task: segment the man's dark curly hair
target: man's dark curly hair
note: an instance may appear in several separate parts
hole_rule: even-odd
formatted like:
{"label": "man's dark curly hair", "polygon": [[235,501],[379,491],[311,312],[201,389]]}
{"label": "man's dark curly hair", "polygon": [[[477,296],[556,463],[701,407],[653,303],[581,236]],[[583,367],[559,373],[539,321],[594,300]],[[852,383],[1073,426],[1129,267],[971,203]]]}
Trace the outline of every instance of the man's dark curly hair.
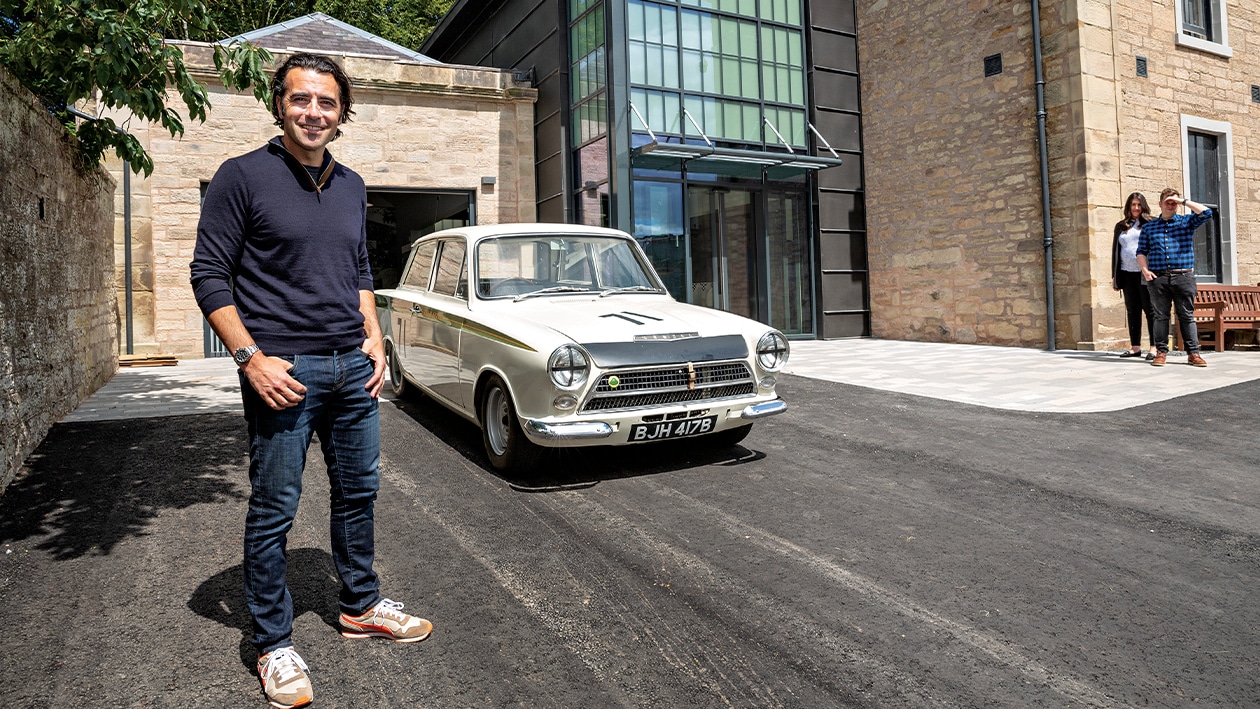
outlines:
{"label": "man's dark curly hair", "polygon": [[[308,53],[297,53],[290,56],[276,72],[271,81],[271,109],[277,126],[283,126],[283,110],[281,105],[285,89],[285,80],[289,71],[296,68],[310,70],[331,75],[335,80],[339,88],[339,99],[340,107],[339,124],[349,123],[354,113],[350,79],[338,64],[327,56]],[[334,140],[342,135],[342,131],[338,127]]]}

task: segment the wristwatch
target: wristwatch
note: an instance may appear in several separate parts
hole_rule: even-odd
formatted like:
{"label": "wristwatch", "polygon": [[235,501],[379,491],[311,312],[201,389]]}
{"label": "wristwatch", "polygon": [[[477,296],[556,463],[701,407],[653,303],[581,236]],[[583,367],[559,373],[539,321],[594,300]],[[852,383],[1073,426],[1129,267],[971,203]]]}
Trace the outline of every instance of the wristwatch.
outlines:
{"label": "wristwatch", "polygon": [[233,356],[234,361],[240,366],[244,366],[257,351],[261,350],[255,343],[251,345],[239,348],[234,351]]}

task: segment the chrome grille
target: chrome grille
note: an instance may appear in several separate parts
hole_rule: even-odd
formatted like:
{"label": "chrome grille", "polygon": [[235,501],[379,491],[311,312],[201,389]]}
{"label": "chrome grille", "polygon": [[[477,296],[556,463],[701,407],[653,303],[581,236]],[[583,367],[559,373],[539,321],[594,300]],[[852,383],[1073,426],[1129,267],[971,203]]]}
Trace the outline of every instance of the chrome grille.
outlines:
{"label": "chrome grille", "polygon": [[[591,411],[636,408],[721,399],[752,394],[756,391],[754,379],[747,365],[741,362],[708,363],[648,369],[609,372],[601,376],[582,411]],[[617,386],[609,384],[616,378]]]}

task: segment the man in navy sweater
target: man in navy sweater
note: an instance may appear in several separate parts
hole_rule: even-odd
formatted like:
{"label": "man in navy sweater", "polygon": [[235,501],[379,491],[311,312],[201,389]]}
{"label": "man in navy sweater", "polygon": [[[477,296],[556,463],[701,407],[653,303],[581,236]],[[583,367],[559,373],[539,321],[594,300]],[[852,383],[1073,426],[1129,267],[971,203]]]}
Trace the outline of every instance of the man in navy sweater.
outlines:
{"label": "man in navy sweater", "polygon": [[250,444],[250,495],[245,529],[243,574],[247,605],[252,616],[259,678],[268,702],[283,709],[307,705],[313,698],[307,667],[292,643],[293,603],[286,583],[286,542],[298,505],[307,449],[313,433],[318,433],[331,485],[331,550],[341,582],[339,621],[344,637],[383,637],[400,642],[422,641],[432,630],[429,621],[403,613],[401,604],[382,597],[374,570],[374,503],[379,485],[379,399],[385,364],[366,246],[366,190],[360,175],[335,162],[326,148],[353,114],[349,79],[336,63],[324,56],[301,53],[289,57],[272,80],[272,112],[283,133],[258,150],[224,162],[206,190],[190,277],[199,307],[238,363]]}

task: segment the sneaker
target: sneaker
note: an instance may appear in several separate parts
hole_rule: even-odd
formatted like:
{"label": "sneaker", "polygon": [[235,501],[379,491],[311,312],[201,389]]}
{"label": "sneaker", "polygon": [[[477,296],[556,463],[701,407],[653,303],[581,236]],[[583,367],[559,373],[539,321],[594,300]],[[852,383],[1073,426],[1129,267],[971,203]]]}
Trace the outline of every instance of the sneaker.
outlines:
{"label": "sneaker", "polygon": [[1152,366],[1160,367],[1165,366],[1166,363],[1167,353],[1163,352],[1158,352],[1155,356],[1151,361]]}
{"label": "sneaker", "polygon": [[401,612],[404,604],[383,598],[376,606],[359,616],[350,616],[344,613],[340,615],[339,622],[342,627],[342,636],[349,638],[381,637],[404,643],[421,641],[428,637],[433,627],[430,621]]}
{"label": "sneaker", "polygon": [[1191,352],[1188,356],[1188,364],[1197,367],[1206,367],[1207,364],[1203,357],[1197,352]]}
{"label": "sneaker", "polygon": [[283,709],[306,706],[313,701],[313,691],[309,678],[307,665],[292,647],[284,647],[257,658],[257,672],[264,692],[271,706]]}

